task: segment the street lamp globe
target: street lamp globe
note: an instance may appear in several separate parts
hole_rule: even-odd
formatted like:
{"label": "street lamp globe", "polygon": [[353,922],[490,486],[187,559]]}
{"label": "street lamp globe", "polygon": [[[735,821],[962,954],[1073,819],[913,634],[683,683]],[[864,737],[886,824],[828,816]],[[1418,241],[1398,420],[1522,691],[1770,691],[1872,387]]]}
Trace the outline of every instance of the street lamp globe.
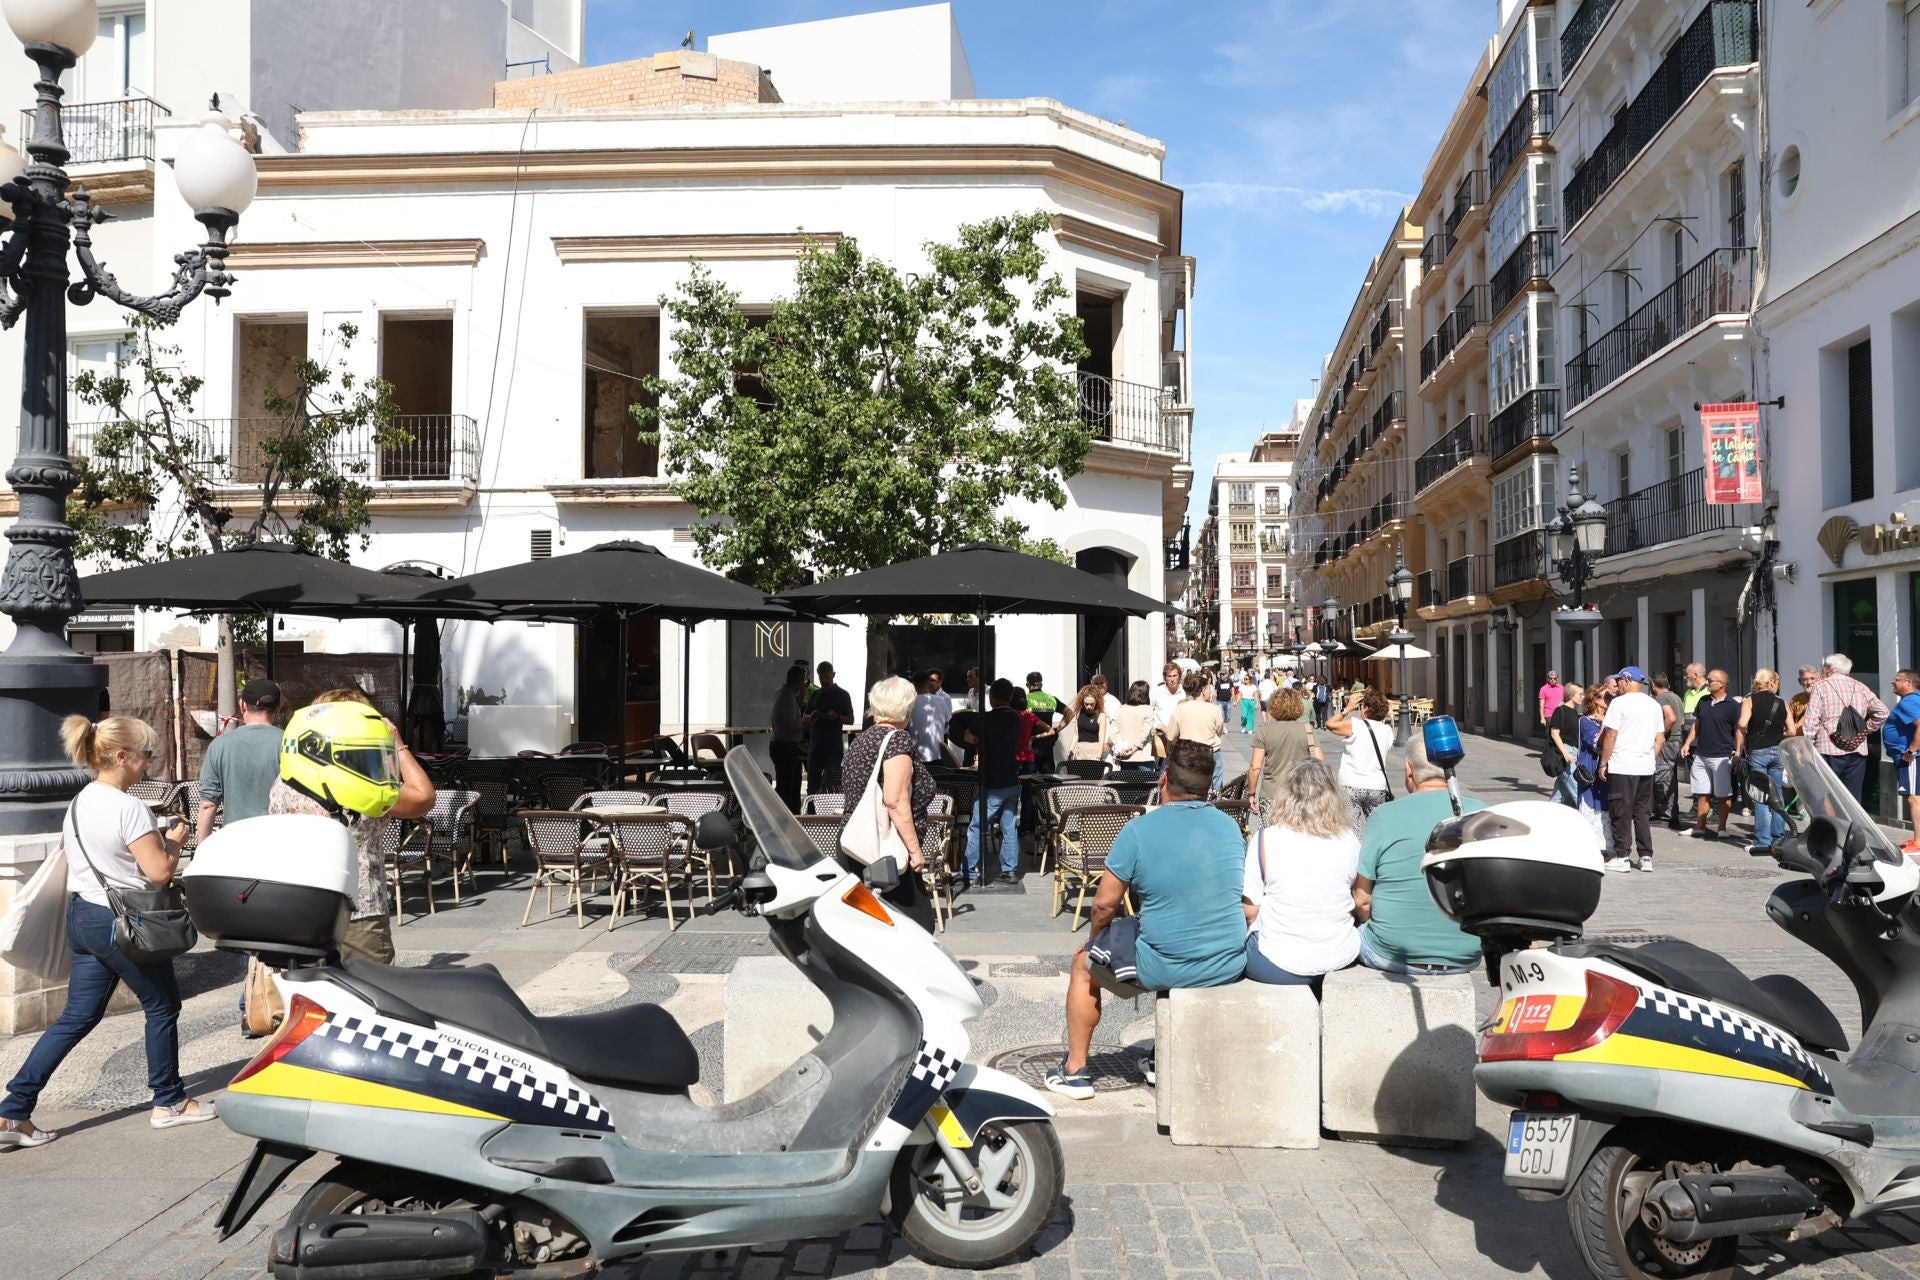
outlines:
{"label": "street lamp globe", "polygon": [[1342,609],[1342,604],[1337,596],[1329,596],[1322,602],[1321,609],[1322,613],[1329,625],[1337,623]]}
{"label": "street lamp globe", "polygon": [[219,211],[236,217],[247,209],[257,190],[258,176],[254,158],[232,135],[233,121],[217,111],[202,116],[200,124],[180,145],[176,159],[176,184],[183,199],[196,211]]}
{"label": "street lamp globe", "polygon": [[1388,584],[1393,599],[1404,606],[1411,601],[1414,587],[1414,577],[1402,563],[1397,563],[1395,571],[1389,577]]}
{"label": "street lamp globe", "polygon": [[0,0],[0,10],[13,33],[24,44],[49,44],[65,49],[77,58],[87,52],[97,38],[99,27],[97,0]]}
{"label": "street lamp globe", "polygon": [[1607,516],[1605,508],[1590,497],[1577,508],[1570,513],[1574,537],[1581,551],[1590,558],[1599,556],[1605,550]]}
{"label": "street lamp globe", "polygon": [[21,153],[6,139],[4,126],[0,126],[0,185],[12,182],[23,176],[28,163]]}

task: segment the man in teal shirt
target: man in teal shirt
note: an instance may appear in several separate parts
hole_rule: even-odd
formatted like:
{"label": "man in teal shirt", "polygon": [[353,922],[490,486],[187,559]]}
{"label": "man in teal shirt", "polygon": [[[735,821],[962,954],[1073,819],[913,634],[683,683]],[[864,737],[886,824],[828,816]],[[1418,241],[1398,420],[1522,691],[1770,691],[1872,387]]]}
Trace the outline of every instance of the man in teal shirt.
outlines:
{"label": "man in teal shirt", "polygon": [[[1429,762],[1422,739],[1411,737],[1405,747],[1406,795],[1375,808],[1367,821],[1353,893],[1356,918],[1361,922],[1360,963],[1383,972],[1418,975],[1462,973],[1476,969],[1481,959],[1481,943],[1444,915],[1433,899],[1420,866],[1428,838],[1435,826],[1454,816],[1443,770]],[[1482,801],[1463,797],[1462,808],[1469,813],[1486,807]]]}
{"label": "man in teal shirt", "polygon": [[249,681],[238,694],[242,723],[215,738],[208,748],[200,772],[196,819],[198,841],[205,841],[211,833],[217,813],[229,824],[266,814],[272,786],[278,778],[282,732],[275,722],[281,706],[283,692],[273,680],[257,679]]}
{"label": "man in teal shirt", "polygon": [[[1205,800],[1213,775],[1213,751],[1201,742],[1175,741],[1161,782],[1162,804],[1125,825],[1108,855],[1090,920],[1089,944],[1074,956],[1067,1001],[1068,1048],[1065,1060],[1045,1075],[1049,1090],[1084,1100],[1094,1093],[1087,1064],[1093,1033],[1101,1017],[1101,987],[1119,994],[1219,986],[1239,980],[1244,973],[1247,926],[1241,898],[1247,844],[1236,821]],[[1138,900],[1138,917],[1115,919],[1130,889]],[[1151,1057],[1139,1062],[1150,1083],[1155,1079]]]}

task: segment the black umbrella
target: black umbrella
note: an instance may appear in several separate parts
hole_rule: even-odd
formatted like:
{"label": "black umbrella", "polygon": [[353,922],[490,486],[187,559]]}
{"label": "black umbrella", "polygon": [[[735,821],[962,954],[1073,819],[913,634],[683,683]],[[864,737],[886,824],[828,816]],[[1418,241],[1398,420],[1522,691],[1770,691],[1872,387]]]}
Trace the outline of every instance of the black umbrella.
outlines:
{"label": "black umbrella", "polygon": [[[678,561],[646,543],[624,540],[605,543],[583,551],[480,572],[434,585],[402,599],[422,609],[487,607],[502,617],[534,617],[578,623],[612,615],[618,622],[619,670],[625,698],[627,620],[652,617],[681,623],[684,632],[683,747],[690,753],[690,656],[692,626],[706,620],[764,620],[795,619],[796,610],[769,602],[761,592],[698,566]],[[618,754],[624,761],[625,735],[623,719]]]}
{"label": "black umbrella", "polygon": [[[1175,607],[1069,565],[992,543],[969,543],[950,551],[784,592],[774,600],[821,613],[886,615],[971,612],[976,618],[976,641],[982,703],[992,680],[985,661],[985,632],[989,617],[1004,614],[1072,614],[1103,617],[1140,617],[1155,613],[1180,613]],[[979,787],[979,821],[984,844],[987,832],[986,787]],[[983,774],[989,745],[982,719],[980,750]]]}

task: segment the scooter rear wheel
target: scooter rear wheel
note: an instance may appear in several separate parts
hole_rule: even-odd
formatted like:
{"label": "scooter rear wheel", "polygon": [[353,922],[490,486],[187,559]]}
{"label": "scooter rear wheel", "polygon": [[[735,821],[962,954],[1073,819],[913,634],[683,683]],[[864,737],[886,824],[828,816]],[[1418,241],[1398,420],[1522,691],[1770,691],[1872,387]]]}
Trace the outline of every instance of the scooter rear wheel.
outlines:
{"label": "scooter rear wheel", "polygon": [[914,1252],[933,1265],[965,1269],[986,1269],[1010,1262],[1031,1247],[1057,1211],[1064,1184],[1064,1157],[1052,1125],[1044,1121],[996,1122],[982,1127],[972,1147],[960,1149],[983,1183],[981,1193],[969,1194],[957,1182],[937,1146],[932,1144],[903,1150],[893,1175],[890,1218]]}
{"label": "scooter rear wheel", "polygon": [[1682,1155],[1665,1144],[1628,1135],[1626,1141],[1611,1142],[1599,1147],[1567,1195],[1570,1228],[1578,1251],[1596,1280],[1672,1280],[1683,1277],[1699,1280],[1726,1280],[1734,1274],[1739,1237],[1724,1237],[1691,1245],[1660,1239],[1647,1230],[1638,1215],[1647,1187],[1662,1176],[1666,1164]]}

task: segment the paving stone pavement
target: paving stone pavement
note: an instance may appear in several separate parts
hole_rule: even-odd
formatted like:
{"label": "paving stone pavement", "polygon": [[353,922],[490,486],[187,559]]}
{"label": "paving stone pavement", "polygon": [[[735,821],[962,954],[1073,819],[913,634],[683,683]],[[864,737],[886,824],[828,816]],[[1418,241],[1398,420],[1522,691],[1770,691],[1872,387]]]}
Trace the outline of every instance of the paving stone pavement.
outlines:
{"label": "paving stone pavement", "polygon": [[[1456,1151],[1413,1150],[1328,1141],[1316,1152],[1175,1148],[1152,1127],[1152,1093],[1135,1078],[1108,1078],[1094,1103],[1063,1102],[1059,1124],[1070,1180],[1065,1200],[1034,1254],[995,1273],[1039,1280],[1143,1280],[1147,1277],[1319,1278],[1586,1276],[1567,1238],[1563,1204],[1522,1202],[1499,1182],[1503,1113],[1482,1102],[1476,1138]],[[0,1279],[142,1277],[194,1280],[260,1275],[265,1239],[323,1163],[302,1168],[236,1240],[218,1245],[210,1228],[248,1146],[217,1124],[161,1133],[147,1128],[139,1016],[109,1018],[68,1061],[44,1097],[39,1119],[65,1135],[44,1150],[0,1154]],[[496,882],[484,872],[479,890],[399,930],[403,964],[497,963],[538,1012],[557,1013],[648,1000],[665,1004],[696,1039],[707,1093],[718,1080],[724,973],[734,957],[760,953],[764,925],[737,917],[702,917],[671,935],[658,914],[607,931],[603,899],[583,930],[569,916],[519,929],[523,877]],[[1846,982],[1827,962],[1776,932],[1762,914],[1763,899],[1782,874],[1731,844],[1691,841],[1660,830],[1655,874],[1610,877],[1590,932],[1619,937],[1676,935],[1716,949],[1752,970],[1789,969],[1833,1001],[1852,1032],[1858,1020]],[[1043,881],[1020,893],[964,897],[945,943],[982,985],[991,1007],[974,1026],[974,1060],[1045,1060],[1039,1047],[1061,1040],[1062,966],[1086,935],[1051,917]],[[884,1275],[901,1280],[952,1274],[924,1265],[876,1223],[828,1240],[618,1264],[604,1274],[628,1280]],[[1755,1248],[1742,1255],[1742,1272],[1755,1276],[1920,1278],[1920,1223],[1903,1215],[1777,1253]],[[229,957],[200,952],[184,961],[183,1066],[196,1090],[215,1090],[251,1053],[230,1031],[236,966]],[[1462,776],[1469,791],[1491,801],[1541,793],[1545,785],[1529,749],[1473,738]],[[1118,1006],[1100,1028],[1119,1077],[1131,1055],[1117,1051],[1151,1037],[1150,1009]],[[0,1077],[16,1070],[33,1037],[0,1038]],[[1247,739],[1235,732],[1228,747],[1243,768]]]}

